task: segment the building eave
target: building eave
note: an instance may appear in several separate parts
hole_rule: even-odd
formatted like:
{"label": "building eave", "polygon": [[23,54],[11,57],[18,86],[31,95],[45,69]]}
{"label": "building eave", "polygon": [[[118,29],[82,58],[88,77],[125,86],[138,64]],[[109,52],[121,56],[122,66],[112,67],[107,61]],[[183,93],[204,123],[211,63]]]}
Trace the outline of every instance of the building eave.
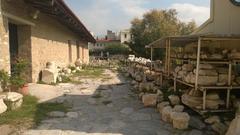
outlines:
{"label": "building eave", "polygon": [[29,4],[33,7],[37,9],[42,12],[42,13],[47,14],[55,18],[60,22],[71,30],[79,35],[84,41],[89,42],[95,43],[96,41],[92,35],[79,19],[66,4],[63,0],[25,0],[25,2]]}

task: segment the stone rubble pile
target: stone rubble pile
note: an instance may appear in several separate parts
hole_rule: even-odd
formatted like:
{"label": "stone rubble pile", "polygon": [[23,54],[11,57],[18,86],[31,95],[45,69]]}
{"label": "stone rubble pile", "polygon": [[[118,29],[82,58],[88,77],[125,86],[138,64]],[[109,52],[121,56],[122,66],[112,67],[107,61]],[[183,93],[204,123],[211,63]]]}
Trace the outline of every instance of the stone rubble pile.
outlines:
{"label": "stone rubble pile", "polygon": [[[228,68],[216,67],[212,66],[214,65],[206,64],[200,64],[199,71],[198,84],[201,85],[205,86],[208,85],[214,85],[212,86],[219,85],[226,85],[228,82]],[[175,69],[174,75],[179,79],[191,84],[195,84],[196,72],[196,70],[192,64],[185,64],[182,66],[177,66]],[[235,75],[232,75],[232,80],[235,80]],[[238,82],[237,79],[236,82]]]}
{"label": "stone rubble pile", "polygon": [[[183,103],[189,106],[190,107],[197,109],[202,109],[203,103],[202,93],[198,92],[195,92],[195,90],[191,90],[187,93],[183,94],[181,99]],[[209,93],[206,97],[206,107],[207,109],[211,109],[215,110],[220,108],[220,106],[225,106],[225,101],[221,100],[218,94],[216,93]]]}
{"label": "stone rubble pile", "polygon": [[48,84],[53,84],[58,82],[62,82],[63,80],[62,76],[70,76],[72,74],[76,73],[76,72],[81,70],[82,68],[83,63],[82,60],[78,59],[76,60],[74,65],[71,65],[67,67],[61,67],[57,66],[55,62],[48,62],[47,61],[46,66],[41,72],[41,82]]}
{"label": "stone rubble pile", "polygon": [[[222,50],[217,50],[215,47],[214,51],[206,50],[202,50],[201,53],[200,58],[204,60],[205,59],[215,60],[230,59],[239,59],[240,57],[240,53],[239,51],[235,49],[231,50],[226,49]],[[175,58],[186,59],[196,59],[197,57],[197,52],[193,50],[192,50],[188,52],[178,52],[174,51],[171,53],[171,57]]]}
{"label": "stone rubble pile", "polygon": [[[165,94],[159,87],[163,85],[160,76],[161,76],[157,71],[161,71],[162,67],[162,62],[158,61],[152,62],[153,68],[152,72],[150,69],[151,65],[147,64],[147,60],[142,58],[131,57],[133,58],[129,58],[129,62],[128,66],[126,70],[128,74],[133,80],[131,84],[135,90],[139,91],[139,97],[143,103],[145,107],[156,107],[160,114],[161,118],[164,122],[171,123],[174,128],[182,130],[188,129],[189,127],[201,130],[206,129],[212,130],[219,134],[224,134],[227,130],[228,125],[226,119],[224,121],[217,116],[210,116],[204,120],[200,119],[197,119],[193,116],[190,117],[182,103],[192,108],[199,109],[203,109],[203,92],[193,89],[181,91],[184,93],[181,97],[174,93],[173,88],[169,88]],[[228,69],[221,67],[215,67],[210,64],[201,64],[199,72],[199,85],[226,85],[228,81]],[[190,64],[184,64],[184,65],[176,67],[174,75],[179,79],[181,79],[186,82],[193,84],[195,83],[196,70],[194,65]],[[211,92],[206,94],[206,109],[216,110],[226,106],[225,101],[221,99],[219,93]],[[234,100],[232,101],[236,101],[235,106],[240,106],[240,101]],[[211,56],[213,58],[221,57],[216,54]],[[228,131],[231,132],[237,132],[235,128],[234,131]],[[232,79],[235,80],[235,76],[233,75]],[[171,91],[173,94],[168,95]],[[201,57],[204,57],[203,53]],[[192,56],[193,59],[196,56]],[[239,80],[240,83],[240,77]]]}
{"label": "stone rubble pile", "polygon": [[[156,107],[160,114],[163,121],[167,122],[172,124],[174,128],[183,130],[188,128],[190,116],[186,112],[182,112],[184,111],[184,107],[185,106],[181,105],[181,100],[179,96],[175,95],[169,95],[168,98],[169,101],[165,101],[164,98],[164,93],[158,88],[161,84],[161,79],[159,73],[151,71],[150,70],[151,65],[151,61],[148,60],[143,58],[137,58],[132,56],[128,58],[129,62],[129,65],[127,70],[126,71],[130,74],[128,75],[134,79],[131,83],[136,90],[140,93],[139,96],[145,107]],[[160,61],[156,61],[152,63],[154,71],[162,71],[162,62]]]}

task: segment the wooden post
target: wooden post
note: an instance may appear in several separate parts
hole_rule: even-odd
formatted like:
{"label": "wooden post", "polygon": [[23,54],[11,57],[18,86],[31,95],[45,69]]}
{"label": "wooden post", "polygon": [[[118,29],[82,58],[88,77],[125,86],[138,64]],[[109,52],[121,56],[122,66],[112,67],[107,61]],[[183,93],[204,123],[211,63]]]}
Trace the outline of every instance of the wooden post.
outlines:
{"label": "wooden post", "polygon": [[201,46],[201,37],[199,37],[198,42],[197,56],[197,60],[196,71],[195,86],[195,90],[199,89],[198,88],[198,82],[199,70],[200,60]]}
{"label": "wooden post", "polygon": [[[232,64],[230,61],[229,65],[228,78],[228,86],[230,87],[231,86],[232,74]],[[230,103],[230,98],[231,90],[229,87],[227,90],[227,95],[226,108],[229,109]]]}
{"label": "wooden post", "polygon": [[168,40],[168,78],[170,75],[170,59],[171,55],[170,57],[171,53],[171,42],[169,37]]}
{"label": "wooden post", "polygon": [[151,46],[151,72],[153,69],[153,48]]}
{"label": "wooden post", "polygon": [[228,84],[230,87],[232,80],[231,82],[232,78],[232,63],[229,63],[229,67],[228,78]]}
{"label": "wooden post", "polygon": [[229,109],[230,105],[230,99],[231,89],[228,89],[227,92],[227,102],[226,100],[227,104],[226,102],[226,108]]}
{"label": "wooden post", "polygon": [[203,110],[206,110],[206,92],[207,92],[205,88],[203,91]]}
{"label": "wooden post", "polygon": [[159,74],[162,76],[160,76],[161,88],[163,84],[163,73]]}
{"label": "wooden post", "polygon": [[178,76],[174,75],[174,92],[178,91],[177,90],[177,85],[176,87],[177,83],[176,80],[177,82],[177,77]]}
{"label": "wooden post", "polygon": [[168,41],[165,42],[166,50],[165,54],[166,52],[165,57],[165,72],[164,70],[165,74],[167,72],[168,64]]}

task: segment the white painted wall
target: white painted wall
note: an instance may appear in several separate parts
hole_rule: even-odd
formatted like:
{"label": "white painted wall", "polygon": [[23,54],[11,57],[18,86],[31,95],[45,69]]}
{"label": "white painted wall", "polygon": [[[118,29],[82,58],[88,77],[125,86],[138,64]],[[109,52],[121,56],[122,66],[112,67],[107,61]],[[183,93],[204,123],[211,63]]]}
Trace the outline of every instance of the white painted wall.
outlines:
{"label": "white painted wall", "polygon": [[198,28],[193,34],[225,34],[229,35],[230,34],[239,35],[240,33],[240,6],[236,6],[232,4],[230,0],[211,0],[211,15],[210,19]]}
{"label": "white painted wall", "polygon": [[124,30],[120,32],[120,37],[121,43],[128,42],[132,41],[131,40],[131,36],[132,38],[130,31],[131,30]]}

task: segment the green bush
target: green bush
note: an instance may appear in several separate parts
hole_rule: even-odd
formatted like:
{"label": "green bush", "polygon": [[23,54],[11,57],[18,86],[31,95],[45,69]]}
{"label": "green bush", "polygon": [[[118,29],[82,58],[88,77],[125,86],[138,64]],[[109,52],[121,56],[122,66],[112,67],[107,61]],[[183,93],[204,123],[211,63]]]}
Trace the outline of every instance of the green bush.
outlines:
{"label": "green bush", "polygon": [[117,44],[111,44],[107,46],[106,47],[104,50],[106,52],[108,52],[112,55],[120,54],[121,55],[125,55],[129,54],[130,50],[128,46],[124,44],[119,44],[115,43]]}
{"label": "green bush", "polygon": [[10,82],[9,78],[10,80],[8,73],[3,70],[0,70],[0,81],[1,85],[4,90],[7,89],[8,84],[9,86],[9,80]]}
{"label": "green bush", "polygon": [[104,49],[92,50],[89,52],[91,56],[92,55],[100,55],[102,51],[103,52],[105,56],[108,51],[110,55],[128,55],[130,53],[130,49],[126,44],[116,43],[110,43],[106,45]]}
{"label": "green bush", "polygon": [[28,62],[26,60],[22,59],[19,58],[18,60],[17,58],[12,68],[12,73],[10,79],[10,81],[11,85],[17,88],[20,88],[25,85],[27,81],[26,80],[24,76],[25,71],[28,65]]}

